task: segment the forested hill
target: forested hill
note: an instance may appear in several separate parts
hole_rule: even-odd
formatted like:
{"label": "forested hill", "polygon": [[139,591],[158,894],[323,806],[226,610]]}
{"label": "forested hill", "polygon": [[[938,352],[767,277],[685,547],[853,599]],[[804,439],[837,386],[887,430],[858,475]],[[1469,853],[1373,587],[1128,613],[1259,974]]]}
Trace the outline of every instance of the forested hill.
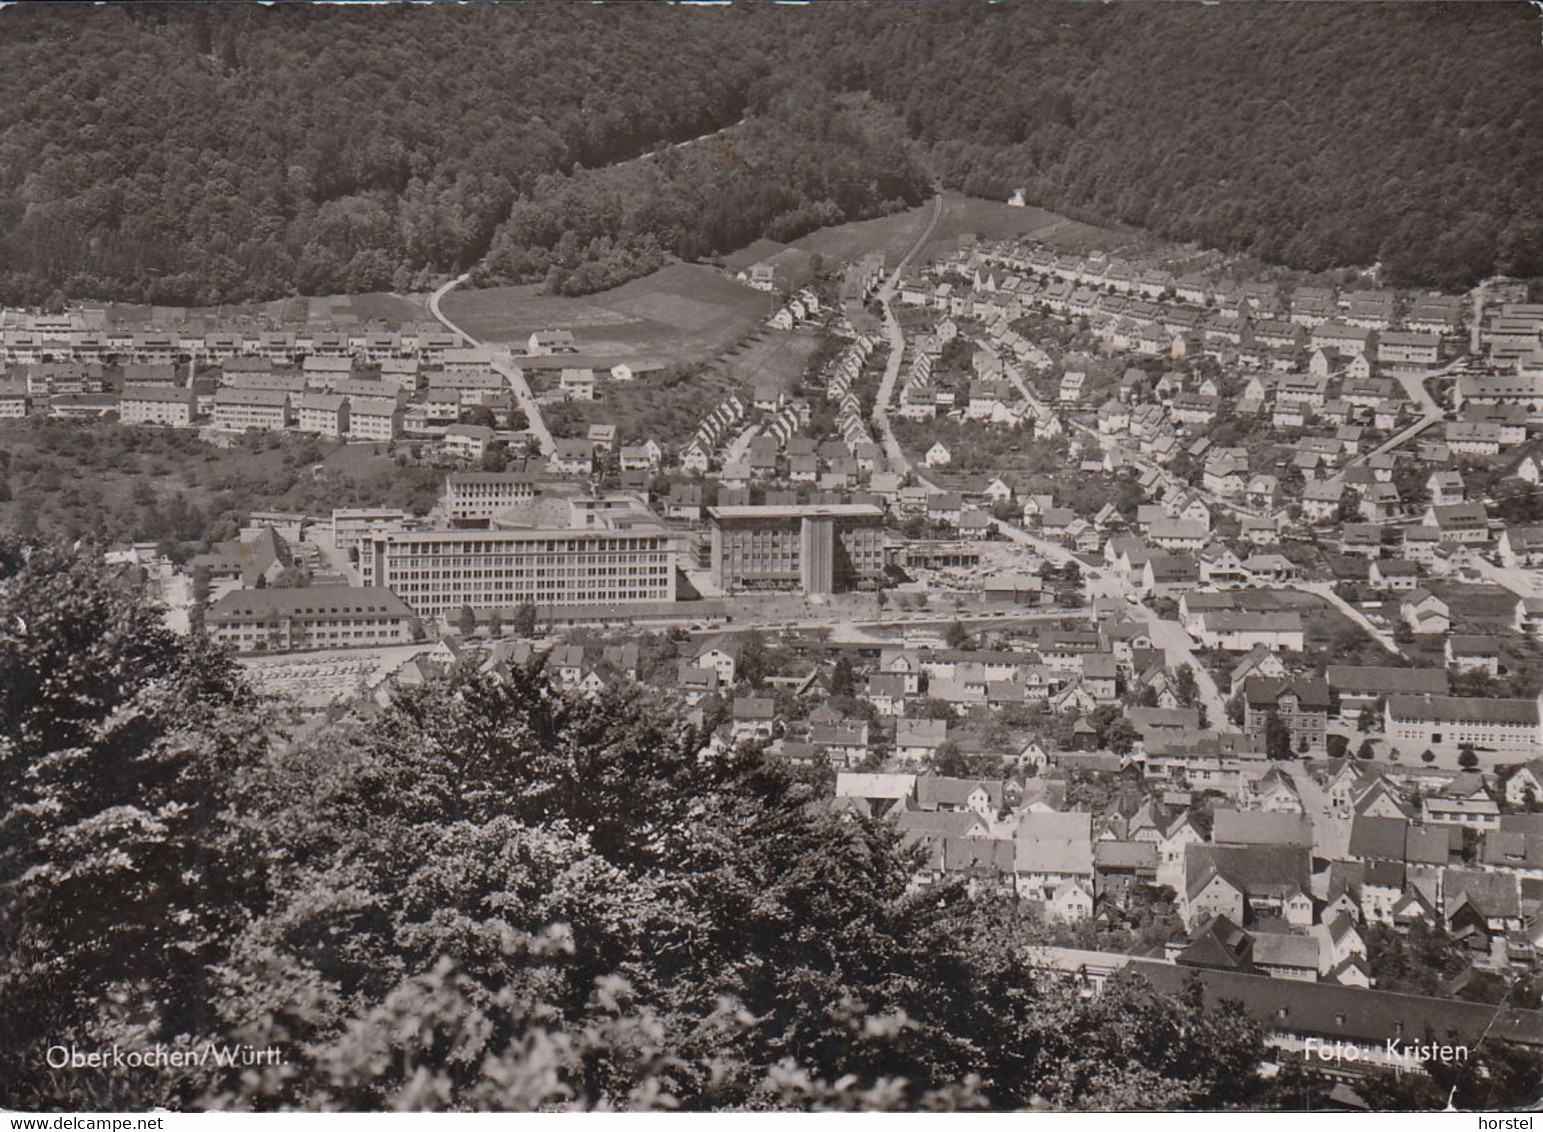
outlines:
{"label": "forested hill", "polygon": [[0,234],[0,287],[9,299],[51,288],[183,302],[413,285],[418,270],[455,271],[478,259],[514,201],[550,172],[610,163],[727,125],[741,118],[756,63],[730,50],[739,20],[669,7],[558,5],[342,8],[222,6],[11,9],[0,16]]}
{"label": "forested hill", "polygon": [[1537,189],[1543,172],[1543,30],[1537,8],[1523,4],[1118,4],[1033,9],[939,5],[904,21],[847,15],[844,36],[826,31],[807,61],[840,60],[840,84],[869,89],[902,110],[909,133],[926,143],[946,184],[998,199],[1021,186],[1032,202],[1097,222],[1117,221],[1310,269],[1380,261],[1398,281],[1461,287],[1494,270],[1529,276],[1543,274],[1543,214]]}
{"label": "forested hill", "polygon": [[[566,6],[339,8],[232,6],[6,9],[0,22],[0,300],[41,300],[56,292],[182,302],[409,286],[483,260],[485,278],[547,278],[554,289],[592,289],[647,269],[662,257],[718,254],[767,233],[786,240],[821,223],[879,214],[920,200],[931,181],[994,198],[1024,186],[1031,201],[1093,221],[1117,221],[1309,268],[1382,262],[1395,282],[1459,286],[1492,272],[1543,275],[1543,222],[1536,192],[1543,164],[1543,35],[1529,4],[1134,5]],[[713,159],[698,146],[601,178],[593,170],[744,120]]]}

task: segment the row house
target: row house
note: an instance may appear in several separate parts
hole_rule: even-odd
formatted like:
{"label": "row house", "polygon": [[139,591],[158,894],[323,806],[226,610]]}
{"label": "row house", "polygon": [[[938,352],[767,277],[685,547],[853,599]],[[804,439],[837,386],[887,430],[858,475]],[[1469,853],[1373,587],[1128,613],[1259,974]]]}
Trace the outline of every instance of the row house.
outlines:
{"label": "row house", "polygon": [[226,387],[215,391],[212,410],[214,426],[221,430],[240,431],[251,429],[266,430],[282,430],[288,428],[292,420],[291,394],[278,390],[267,390]]}
{"label": "row house", "polygon": [[120,421],[125,424],[158,424],[173,427],[192,427],[197,416],[197,401],[195,393],[189,389],[150,387],[125,388],[119,399]]}

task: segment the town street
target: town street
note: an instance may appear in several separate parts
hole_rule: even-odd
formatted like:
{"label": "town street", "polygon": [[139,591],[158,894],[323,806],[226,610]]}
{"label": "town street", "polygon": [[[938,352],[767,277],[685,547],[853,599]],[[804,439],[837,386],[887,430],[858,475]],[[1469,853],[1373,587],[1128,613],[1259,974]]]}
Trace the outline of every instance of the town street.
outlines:
{"label": "town street", "polygon": [[1423,377],[1401,373],[1393,374],[1409,398],[1420,407],[1421,418],[1395,433],[1386,441],[1375,448],[1350,460],[1330,478],[1330,482],[1344,483],[1345,471],[1368,461],[1372,457],[1396,450],[1444,419],[1444,410],[1431,396],[1425,384],[1427,380],[1445,376],[1466,359],[1461,357],[1449,363],[1443,368]]}
{"label": "town street", "polygon": [[1175,671],[1182,665],[1188,665],[1194,674],[1201,701],[1205,704],[1209,728],[1215,731],[1236,731],[1228,719],[1225,699],[1207,667],[1193,652],[1193,639],[1179,622],[1162,619],[1154,610],[1142,603],[1136,603],[1131,607],[1141,614],[1152,634],[1154,644],[1165,652],[1168,666]]}
{"label": "town street", "polygon": [[[941,215],[942,199],[941,195],[934,197],[932,217],[918,239],[899,261],[876,295],[884,313],[885,334],[890,348],[884,374],[876,398],[872,419],[880,430],[887,458],[892,469],[903,475],[913,470],[890,426],[888,410],[893,398],[905,351],[905,338],[901,327],[890,307],[900,275],[904,268],[931,236]],[[918,472],[917,479],[932,490],[938,490]]]}
{"label": "town street", "polygon": [[1193,652],[1194,642],[1180,623],[1164,619],[1147,605],[1127,598],[1129,586],[1104,568],[1092,566],[1058,544],[1038,538],[1009,523],[993,520],[993,528],[1009,539],[1034,550],[1047,560],[1059,566],[1075,563],[1083,572],[1088,603],[1093,606],[1101,596],[1126,601],[1127,608],[1148,624],[1155,645],[1164,650],[1171,668],[1187,663],[1195,675],[1202,701],[1206,706],[1209,725],[1212,730],[1232,730],[1227,718],[1225,699],[1206,667]]}
{"label": "town street", "polygon": [[[506,346],[489,347],[492,353],[492,368],[503,376],[510,385],[517,403],[527,419],[527,430],[536,440],[542,455],[548,458],[555,450],[555,442],[541,414],[539,406],[521,368],[514,364],[512,350]],[[471,346],[486,345],[449,319],[442,311],[441,299],[471,276],[468,271],[449,281],[434,291],[429,300],[430,311],[436,320],[452,332],[460,335]]]}
{"label": "town street", "polygon": [[751,443],[760,432],[760,426],[758,422],[752,422],[736,435],[725,448],[721,466],[730,467],[741,463],[747,460]]}
{"label": "town street", "polygon": [[1291,587],[1325,600],[1369,635],[1386,651],[1397,657],[1403,657],[1402,651],[1391,634],[1375,626],[1362,612],[1343,600],[1334,590],[1332,583],[1298,580],[1286,583]]}

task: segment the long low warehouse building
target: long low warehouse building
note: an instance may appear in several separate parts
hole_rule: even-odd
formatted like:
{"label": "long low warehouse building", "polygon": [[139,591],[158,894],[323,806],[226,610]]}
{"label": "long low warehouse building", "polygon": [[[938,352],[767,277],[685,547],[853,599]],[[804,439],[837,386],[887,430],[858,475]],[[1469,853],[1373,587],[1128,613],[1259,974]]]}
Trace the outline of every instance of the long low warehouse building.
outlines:
{"label": "long low warehouse building", "polygon": [[1538,699],[1510,699],[1420,695],[1394,695],[1387,698],[1384,711],[1384,731],[1387,741],[1404,755],[1417,755],[1429,750],[1440,759],[1456,758],[1468,746],[1482,759],[1489,755],[1489,761],[1524,761],[1535,756],[1540,745],[1540,715]]}
{"label": "long low warehouse building", "polygon": [[394,594],[387,589],[344,586],[309,586],[294,588],[239,589],[225,595],[208,608],[203,622],[210,639],[240,652],[298,650],[398,644],[411,640],[412,611]]}

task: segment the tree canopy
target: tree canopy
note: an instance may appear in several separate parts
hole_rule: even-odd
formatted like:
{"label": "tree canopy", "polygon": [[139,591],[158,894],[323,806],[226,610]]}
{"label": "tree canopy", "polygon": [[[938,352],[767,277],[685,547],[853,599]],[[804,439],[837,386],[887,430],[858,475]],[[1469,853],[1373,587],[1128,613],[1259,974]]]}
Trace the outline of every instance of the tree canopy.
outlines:
{"label": "tree canopy", "polygon": [[[1238,1014],[1162,998],[1136,980],[1088,1003],[1071,986],[1038,978],[1028,956],[1039,930],[1008,905],[974,902],[959,885],[913,890],[917,857],[886,822],[835,818],[816,789],[751,749],[714,751],[684,713],[626,686],[594,700],[558,693],[537,664],[502,680],[461,670],[397,696],[390,705],[287,738],[220,652],[167,630],[141,590],[81,552],[0,543],[0,753],[6,821],[0,858],[0,1096],[19,1108],[294,1107],[311,1109],[752,1108],[909,1108],[1225,1104],[1252,1089],[1260,1032]],[[187,1066],[160,1072],[49,1072],[41,1051],[61,1042],[95,1050],[116,1042],[128,1047],[238,1041],[283,1052],[282,1063],[234,1073]]]}
{"label": "tree canopy", "polygon": [[[560,294],[598,289],[649,270],[671,254],[691,259],[917,203],[934,182],[997,200],[1022,187],[1029,201],[1095,222],[1126,224],[1311,270],[1377,263],[1392,283],[1461,287],[1494,272],[1543,275],[1543,220],[1534,189],[1543,171],[1543,70],[1534,14],[1526,4],[1440,5],[1351,3],[1330,5],[850,5],[813,8],[547,5],[386,6],[357,10],[296,5],[11,7],[0,44],[0,300],[45,303],[66,295],[187,304],[408,287],[477,265],[481,281],[542,280]],[[674,145],[725,130],[700,146]]]}

